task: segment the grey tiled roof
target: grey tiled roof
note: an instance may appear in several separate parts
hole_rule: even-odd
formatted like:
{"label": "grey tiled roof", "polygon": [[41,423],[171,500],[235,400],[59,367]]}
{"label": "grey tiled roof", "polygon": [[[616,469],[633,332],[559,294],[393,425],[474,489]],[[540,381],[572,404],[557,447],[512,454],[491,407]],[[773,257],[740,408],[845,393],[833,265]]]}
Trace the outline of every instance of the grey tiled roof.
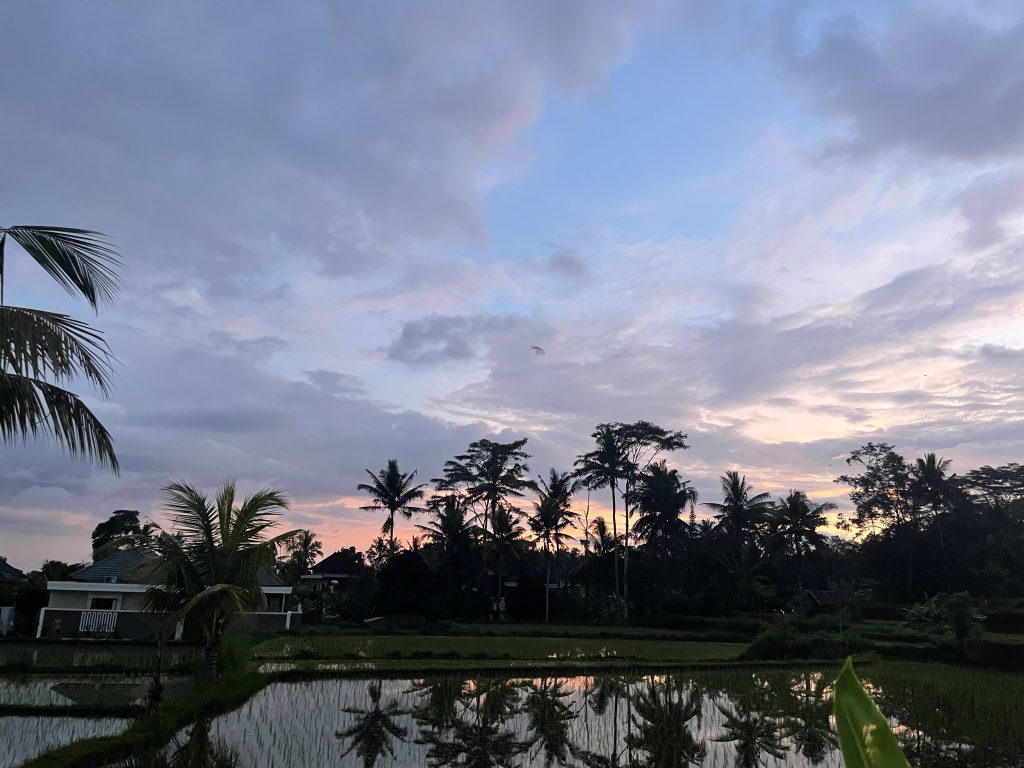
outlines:
{"label": "grey tiled roof", "polygon": [[286,583],[274,573],[265,569],[261,569],[257,575],[258,582],[261,587],[271,587],[286,586]]}
{"label": "grey tiled roof", "polygon": [[[143,549],[134,549],[119,552],[102,559],[72,574],[71,578],[77,581],[90,582],[108,582],[113,578],[119,583],[148,583],[157,559],[156,553]],[[262,568],[257,575],[258,582],[261,587],[270,587],[287,586],[275,573]]]}
{"label": "grey tiled roof", "polygon": [[24,577],[23,572],[7,563],[3,561],[0,561],[0,582],[5,581],[21,581]]}
{"label": "grey tiled roof", "polygon": [[76,581],[93,582],[109,582],[112,578],[121,583],[146,583],[150,565],[156,561],[156,555],[149,550],[141,549],[133,549],[117,552],[90,565],[72,574],[71,578]]}
{"label": "grey tiled roof", "polygon": [[352,556],[349,552],[343,550],[332,554],[322,560],[310,569],[313,574],[324,576],[347,575],[353,575],[358,573],[358,568]]}

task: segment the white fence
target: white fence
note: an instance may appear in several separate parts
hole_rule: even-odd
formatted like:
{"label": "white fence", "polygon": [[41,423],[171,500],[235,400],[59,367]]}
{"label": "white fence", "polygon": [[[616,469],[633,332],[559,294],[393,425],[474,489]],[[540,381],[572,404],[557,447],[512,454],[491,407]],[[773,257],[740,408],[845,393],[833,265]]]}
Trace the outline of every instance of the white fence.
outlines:
{"label": "white fence", "polygon": [[80,617],[79,632],[94,632],[111,633],[115,631],[118,611],[83,611]]}

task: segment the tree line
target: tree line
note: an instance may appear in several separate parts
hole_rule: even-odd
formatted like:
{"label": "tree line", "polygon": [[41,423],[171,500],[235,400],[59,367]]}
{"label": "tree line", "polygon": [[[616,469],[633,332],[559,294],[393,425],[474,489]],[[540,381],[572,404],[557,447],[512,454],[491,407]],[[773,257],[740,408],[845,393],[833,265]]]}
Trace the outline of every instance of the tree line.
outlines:
{"label": "tree line", "polygon": [[[508,442],[481,439],[444,464],[441,476],[421,485],[393,459],[357,488],[369,497],[364,508],[385,514],[381,534],[365,552],[350,551],[353,572],[364,576],[351,582],[337,610],[354,615],[376,609],[458,616],[487,614],[505,597],[515,618],[604,618],[621,619],[701,612],[785,610],[808,602],[810,593],[829,590],[878,602],[908,604],[936,594],[966,591],[983,598],[1024,596],[1024,467],[1014,463],[952,474],[950,462],[931,453],[910,462],[885,443],[869,443],[849,453],[848,471],[835,480],[849,488],[853,512],[835,516],[844,537],[828,533],[828,516],[838,508],[795,489],[778,498],[759,492],[741,472],[727,471],[720,478],[720,499],[701,501],[691,481],[665,461],[671,453],[689,448],[686,434],[642,422],[597,424],[592,449],[578,455],[571,470],[550,469],[546,477],[531,475],[526,438]],[[591,493],[610,496],[611,520],[589,514]],[[304,544],[284,562],[285,570],[313,562]],[[396,536],[397,519],[419,520],[406,543]]]}

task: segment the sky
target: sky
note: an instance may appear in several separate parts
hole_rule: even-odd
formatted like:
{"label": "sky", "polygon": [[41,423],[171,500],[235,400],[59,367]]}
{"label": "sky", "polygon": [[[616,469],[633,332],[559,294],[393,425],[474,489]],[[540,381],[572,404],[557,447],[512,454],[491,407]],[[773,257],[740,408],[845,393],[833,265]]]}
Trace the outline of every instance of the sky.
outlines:
{"label": "sky", "polygon": [[[178,478],[211,489],[231,477],[244,489],[284,487],[292,500],[286,523],[319,532],[326,549],[367,545],[382,523],[355,488],[391,457],[426,482],[472,440],[528,438],[532,472],[569,468],[599,422],[645,419],[688,433],[691,448],[669,457],[706,501],[718,500],[718,475],[736,468],[760,493],[803,489],[816,501],[844,502],[843,457],[863,442],[884,439],[910,458],[931,450],[954,461],[953,470],[1022,460],[1024,444],[1024,6],[997,0],[810,2],[608,0],[436,2],[76,2],[49,0],[0,5],[0,224],[50,224],[102,230],[126,262],[118,301],[98,314],[65,294],[24,254],[9,247],[5,284],[7,302],[77,314],[101,328],[120,363],[108,400],[76,386],[113,434],[123,473],[73,460],[47,440],[0,445],[0,553],[20,567],[88,558],[90,530],[117,508],[163,522],[160,488]],[[592,516],[610,504],[604,492],[592,496]]]}

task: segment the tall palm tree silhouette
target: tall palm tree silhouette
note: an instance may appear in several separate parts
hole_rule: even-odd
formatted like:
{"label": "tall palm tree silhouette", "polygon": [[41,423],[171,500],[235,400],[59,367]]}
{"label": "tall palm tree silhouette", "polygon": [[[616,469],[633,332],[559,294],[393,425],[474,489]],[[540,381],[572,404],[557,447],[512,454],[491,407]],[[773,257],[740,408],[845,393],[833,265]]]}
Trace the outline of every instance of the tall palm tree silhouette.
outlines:
{"label": "tall palm tree silhouette", "polygon": [[356,489],[368,493],[372,498],[372,502],[360,509],[385,511],[389,514],[382,528],[382,533],[389,536],[391,556],[395,554],[395,514],[400,513],[408,519],[415,513],[423,511],[421,507],[412,504],[425,496],[423,489],[427,486],[412,484],[417,472],[405,473],[401,472],[396,459],[390,459],[386,467],[375,474],[369,469],[365,470],[371,479],[371,483],[360,483]]}

